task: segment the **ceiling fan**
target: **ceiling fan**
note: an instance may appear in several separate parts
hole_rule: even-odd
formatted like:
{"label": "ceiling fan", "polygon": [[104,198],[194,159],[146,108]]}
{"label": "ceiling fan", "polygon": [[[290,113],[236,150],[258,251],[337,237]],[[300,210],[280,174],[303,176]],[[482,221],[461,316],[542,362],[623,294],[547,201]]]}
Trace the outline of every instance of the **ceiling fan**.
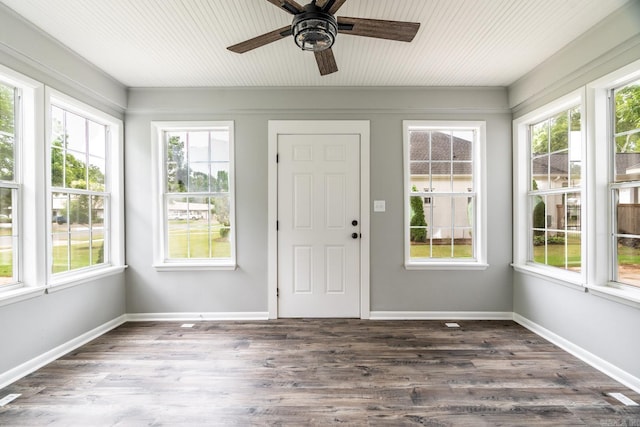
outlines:
{"label": "ceiling fan", "polygon": [[243,53],[276,41],[288,36],[293,35],[295,43],[303,50],[313,51],[321,75],[326,75],[339,71],[331,48],[335,41],[338,33],[408,42],[412,41],[420,27],[420,23],[359,18],[343,17],[335,17],[336,12],[348,0],[313,0],[303,7],[294,0],[266,0],[294,16],[292,24],[228,47],[227,49],[236,53]]}

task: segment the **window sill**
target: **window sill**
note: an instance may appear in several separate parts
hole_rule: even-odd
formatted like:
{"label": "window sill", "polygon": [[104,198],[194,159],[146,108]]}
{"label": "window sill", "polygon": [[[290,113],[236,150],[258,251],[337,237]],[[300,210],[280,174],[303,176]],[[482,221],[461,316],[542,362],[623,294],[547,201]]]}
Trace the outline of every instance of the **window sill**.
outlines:
{"label": "window sill", "polygon": [[35,287],[23,286],[16,289],[9,290],[0,292],[0,306],[4,306],[40,296],[44,294],[46,288],[43,286]]}
{"label": "window sill", "polygon": [[219,271],[224,270],[229,271],[233,271],[237,269],[237,264],[233,263],[221,263],[217,264],[207,263],[157,263],[152,265],[158,272],[183,271]]}
{"label": "window sill", "polygon": [[422,262],[424,263],[416,262],[405,263],[405,269],[408,270],[486,270],[489,266],[487,263],[471,262]]}
{"label": "window sill", "polygon": [[47,293],[51,293],[77,286],[82,284],[118,274],[123,272],[127,266],[112,266],[80,273],[71,274],[67,276],[56,278],[54,282],[53,280],[47,288]]}
{"label": "window sill", "polygon": [[620,287],[614,284],[609,284],[611,285],[589,286],[588,287],[589,292],[596,296],[604,298],[619,303],[631,306],[636,308],[640,308],[640,289],[631,289],[624,287]]}
{"label": "window sill", "polygon": [[562,270],[550,269],[546,269],[526,264],[511,264],[515,271],[522,273],[554,283],[562,285],[579,291],[586,292],[586,288],[581,281],[581,275],[577,273],[566,272]]}

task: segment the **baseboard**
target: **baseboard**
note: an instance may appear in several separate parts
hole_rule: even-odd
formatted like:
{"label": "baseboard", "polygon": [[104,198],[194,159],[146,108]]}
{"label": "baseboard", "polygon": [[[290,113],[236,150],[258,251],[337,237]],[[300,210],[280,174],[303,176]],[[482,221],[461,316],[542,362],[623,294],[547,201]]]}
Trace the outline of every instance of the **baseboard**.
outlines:
{"label": "baseboard", "polygon": [[578,346],[562,337],[547,329],[516,313],[513,313],[513,320],[524,327],[561,348],[581,360],[615,380],[638,393],[640,393],[640,379],[617,367],[603,359]]}
{"label": "baseboard", "polygon": [[109,331],[121,325],[127,321],[126,314],[121,316],[103,324],[46,352],[18,366],[0,374],[0,389],[1,389],[61,357],[66,354],[99,337]]}
{"label": "baseboard", "polygon": [[513,313],[511,312],[459,311],[375,311],[371,311],[369,319],[372,320],[513,320]]}
{"label": "baseboard", "polygon": [[268,312],[208,312],[204,313],[194,312],[176,313],[130,313],[126,315],[126,320],[134,322],[137,321],[208,321],[231,320],[269,320]]}

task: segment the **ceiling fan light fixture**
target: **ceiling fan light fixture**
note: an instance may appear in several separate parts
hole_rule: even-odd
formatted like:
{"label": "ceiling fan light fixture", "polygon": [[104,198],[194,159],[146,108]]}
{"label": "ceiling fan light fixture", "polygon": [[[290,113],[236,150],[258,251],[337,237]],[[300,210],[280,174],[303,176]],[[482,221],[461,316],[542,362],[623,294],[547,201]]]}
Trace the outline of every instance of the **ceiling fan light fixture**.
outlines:
{"label": "ceiling fan light fixture", "polygon": [[302,50],[311,51],[322,51],[331,48],[337,35],[338,27],[336,19],[331,15],[320,12],[307,12],[295,16],[292,26],[292,31],[295,42]]}

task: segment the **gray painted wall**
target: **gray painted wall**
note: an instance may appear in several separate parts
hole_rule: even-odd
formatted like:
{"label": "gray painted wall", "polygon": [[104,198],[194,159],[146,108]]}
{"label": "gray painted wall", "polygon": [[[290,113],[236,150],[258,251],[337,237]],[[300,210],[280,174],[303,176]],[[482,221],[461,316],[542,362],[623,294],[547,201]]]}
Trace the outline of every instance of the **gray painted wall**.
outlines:
{"label": "gray painted wall", "polygon": [[[515,271],[514,276],[514,312],[547,329],[565,339],[624,370],[635,377],[640,379],[640,364],[637,359],[640,352],[639,332],[640,328],[640,309],[542,279]],[[633,1],[554,57],[520,80],[510,88],[510,99],[512,103],[522,102],[514,115],[519,116],[640,58],[640,1]],[[594,58],[594,52],[601,55]]]}
{"label": "gray painted wall", "polygon": [[[118,317],[125,313],[125,296],[124,273],[112,276],[48,294],[43,294],[39,296],[0,307],[0,373],[7,371]],[[76,98],[121,119],[126,100],[126,88],[97,69],[30,26],[0,3],[0,64]]]}
{"label": "gray painted wall", "polygon": [[2,347],[0,362],[0,373],[10,370],[87,332],[117,318],[125,313],[124,273],[91,282],[0,307],[0,340]]}
{"label": "gray painted wall", "polygon": [[[131,89],[126,119],[127,257],[127,312],[132,313],[196,312],[267,312],[267,145],[269,120],[326,119],[369,120],[371,125],[371,200],[386,200],[387,212],[371,214],[371,310],[376,311],[467,311],[512,312],[511,233],[511,115],[507,107],[506,89],[498,88],[347,88],[303,89],[264,89]],[[151,148],[150,125],[151,120],[235,120],[237,242],[238,270],[231,271],[156,272],[152,266],[151,197],[149,187],[151,168]],[[488,219],[489,244],[488,253],[489,268],[485,271],[406,271],[403,266],[403,218],[402,119],[483,120],[487,121]]]}

